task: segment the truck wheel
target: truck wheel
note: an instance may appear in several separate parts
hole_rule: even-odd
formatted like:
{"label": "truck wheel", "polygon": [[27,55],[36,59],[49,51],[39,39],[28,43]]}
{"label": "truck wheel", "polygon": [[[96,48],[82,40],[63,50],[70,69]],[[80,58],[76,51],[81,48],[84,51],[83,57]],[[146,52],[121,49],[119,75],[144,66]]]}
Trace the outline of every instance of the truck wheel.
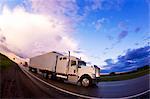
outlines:
{"label": "truck wheel", "polygon": [[48,77],[48,73],[42,73],[43,77],[47,79]]}
{"label": "truck wheel", "polygon": [[34,73],[37,73],[37,69],[35,67],[33,70]]}
{"label": "truck wheel", "polygon": [[56,75],[54,74],[52,74],[51,77],[52,80],[56,80]]}
{"label": "truck wheel", "polygon": [[29,67],[29,71],[32,71],[32,69],[33,68]]}
{"label": "truck wheel", "polygon": [[91,85],[92,81],[90,77],[83,77],[81,80],[81,85],[85,87],[87,87]]}

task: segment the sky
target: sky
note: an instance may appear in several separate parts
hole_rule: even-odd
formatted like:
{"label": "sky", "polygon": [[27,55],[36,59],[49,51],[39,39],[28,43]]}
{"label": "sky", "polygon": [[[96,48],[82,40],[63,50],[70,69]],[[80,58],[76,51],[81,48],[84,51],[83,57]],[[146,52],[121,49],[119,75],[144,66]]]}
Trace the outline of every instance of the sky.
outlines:
{"label": "sky", "polygon": [[97,65],[101,68],[102,72],[116,72],[129,71],[145,65],[150,65],[150,18],[150,0],[45,0],[0,0],[0,52],[10,52],[24,58],[28,58],[48,52],[53,51],[57,51],[67,55],[68,51],[71,51],[71,55],[78,57],[84,60],[88,63]]}

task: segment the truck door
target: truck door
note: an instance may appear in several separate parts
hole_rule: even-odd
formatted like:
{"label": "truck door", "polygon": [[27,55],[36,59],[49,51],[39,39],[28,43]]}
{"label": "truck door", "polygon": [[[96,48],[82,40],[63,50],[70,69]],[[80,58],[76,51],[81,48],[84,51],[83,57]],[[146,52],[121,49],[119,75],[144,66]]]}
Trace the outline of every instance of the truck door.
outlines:
{"label": "truck door", "polygon": [[77,61],[75,60],[70,60],[69,68],[68,77],[68,81],[76,83],[78,80],[78,76],[77,73],[78,75],[77,70]]}
{"label": "truck door", "polygon": [[58,59],[56,69],[56,73],[58,73],[62,74],[67,75],[68,66],[67,68],[68,64],[68,62],[66,57],[58,57]]}

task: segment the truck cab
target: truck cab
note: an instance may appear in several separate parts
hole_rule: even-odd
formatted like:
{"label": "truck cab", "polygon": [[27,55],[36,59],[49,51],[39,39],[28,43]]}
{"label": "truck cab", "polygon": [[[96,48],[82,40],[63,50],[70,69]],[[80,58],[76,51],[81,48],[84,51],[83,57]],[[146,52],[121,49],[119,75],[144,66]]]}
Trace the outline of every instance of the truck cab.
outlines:
{"label": "truck cab", "polygon": [[100,68],[99,68],[96,66],[87,66],[86,62],[85,62],[80,59],[73,56],[60,56],[62,57],[58,57],[57,68],[56,66],[56,71],[59,75],[59,73],[64,73],[66,76],[67,74],[66,78],[68,81],[74,83],[79,84],[85,87],[90,86],[92,84],[97,82],[97,78],[101,77],[100,76]]}

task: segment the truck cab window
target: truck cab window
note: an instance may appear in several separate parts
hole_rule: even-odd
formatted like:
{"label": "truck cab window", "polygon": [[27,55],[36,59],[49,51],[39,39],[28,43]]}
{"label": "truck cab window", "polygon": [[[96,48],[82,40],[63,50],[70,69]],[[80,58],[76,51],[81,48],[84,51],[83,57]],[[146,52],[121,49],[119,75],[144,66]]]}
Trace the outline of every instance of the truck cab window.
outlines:
{"label": "truck cab window", "polygon": [[76,65],[76,61],[71,60],[71,66],[72,66]]}
{"label": "truck cab window", "polygon": [[82,61],[79,61],[79,66],[86,66],[86,62]]}
{"label": "truck cab window", "polygon": [[64,57],[63,60],[66,60],[68,58]]}

